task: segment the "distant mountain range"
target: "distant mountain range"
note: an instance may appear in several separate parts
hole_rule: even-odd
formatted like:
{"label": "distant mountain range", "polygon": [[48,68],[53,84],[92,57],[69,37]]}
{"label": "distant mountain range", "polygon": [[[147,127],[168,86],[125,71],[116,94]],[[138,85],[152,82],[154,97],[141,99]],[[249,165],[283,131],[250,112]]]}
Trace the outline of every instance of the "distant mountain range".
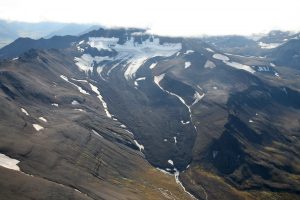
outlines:
{"label": "distant mountain range", "polygon": [[98,26],[87,24],[63,23],[49,22],[32,23],[20,22],[0,20],[0,48],[10,43],[20,37],[28,37],[33,39],[48,38],[53,36],[74,35],[79,35],[94,29],[97,29],[101,26]]}
{"label": "distant mountain range", "polygon": [[[110,29],[100,28],[83,33],[51,37],[53,32],[47,34],[50,38],[42,39],[18,38],[0,50],[0,196],[6,199],[94,199],[123,200],[127,199],[224,200],[259,200],[272,199],[295,200],[300,199],[300,63],[299,34],[275,31],[256,40],[241,36],[223,36],[198,38],[170,37],[148,34],[146,30],[135,28],[122,28]],[[65,30],[77,29],[71,26]]]}

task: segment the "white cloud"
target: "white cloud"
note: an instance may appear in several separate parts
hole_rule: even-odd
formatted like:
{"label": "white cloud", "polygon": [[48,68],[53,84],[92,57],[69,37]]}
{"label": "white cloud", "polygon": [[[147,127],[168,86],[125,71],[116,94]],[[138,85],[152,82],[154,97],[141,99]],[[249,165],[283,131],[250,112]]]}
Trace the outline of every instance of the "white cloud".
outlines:
{"label": "white cloud", "polygon": [[300,0],[279,0],[275,1],[251,0],[180,0],[109,0],[87,0],[83,1],[75,0],[71,1],[63,0],[25,0],[1,0],[0,5],[0,18],[14,20],[35,22],[40,21],[57,21],[66,22],[95,23],[110,26],[150,27],[154,33],[173,35],[228,34],[249,34],[255,32],[265,32],[272,29],[295,30],[300,30],[300,25],[297,20],[300,19]]}

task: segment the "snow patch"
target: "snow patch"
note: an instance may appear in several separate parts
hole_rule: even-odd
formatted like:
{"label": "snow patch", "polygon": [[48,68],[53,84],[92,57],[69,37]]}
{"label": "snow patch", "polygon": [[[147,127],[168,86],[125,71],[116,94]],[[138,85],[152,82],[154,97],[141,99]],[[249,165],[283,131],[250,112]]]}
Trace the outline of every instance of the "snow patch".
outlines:
{"label": "snow patch", "polygon": [[73,80],[79,82],[87,83],[89,81],[80,79],[70,78]]}
{"label": "snow patch", "polygon": [[186,69],[190,67],[191,66],[191,62],[185,62],[185,64],[184,68]]}
{"label": "snow patch", "polygon": [[141,153],[143,149],[144,151],[144,146],[138,143],[137,140],[134,140],[135,143],[138,148],[139,148],[139,149]]}
{"label": "snow patch", "polygon": [[88,95],[90,94],[79,86],[74,83],[70,82],[68,78],[66,76],[62,75],[59,76],[62,78],[62,79],[76,87],[79,91],[80,93]]}
{"label": "snow patch", "polygon": [[10,169],[18,171],[20,171],[20,169],[18,165],[17,165],[20,161],[9,157],[4,154],[0,153],[0,166]]}
{"label": "snow patch", "polygon": [[58,104],[57,103],[53,103],[50,105],[57,107],[58,107]]}
{"label": "snow patch", "polygon": [[154,76],[154,80],[155,84],[159,86],[159,88],[161,88],[164,92],[164,89],[160,86],[159,82],[160,83],[163,78],[164,78],[165,74],[162,74],[158,76]]}
{"label": "snow patch", "polygon": [[157,63],[152,63],[149,67],[150,69],[154,69],[156,67]]}
{"label": "snow patch", "polygon": [[48,122],[46,121],[48,120],[43,117],[39,117],[39,121],[40,120],[44,122]]}
{"label": "snow patch", "polygon": [[254,74],[255,70],[251,68],[251,67],[240,63],[228,61],[230,60],[227,56],[220,54],[214,54],[213,57],[214,58],[222,61],[227,65],[237,69],[241,69],[247,71]]}
{"label": "snow patch", "polygon": [[109,113],[107,104],[104,100],[101,94],[100,93],[100,92],[97,86],[95,86],[90,83],[89,84],[90,86],[93,92],[94,92],[98,95],[97,97],[101,102],[104,108],[105,114],[106,112],[107,117],[112,118],[112,115]]}
{"label": "snow patch", "polygon": [[174,166],[174,162],[172,160],[168,160],[168,163],[173,166]]}
{"label": "snow patch", "polygon": [[222,54],[214,54],[212,57],[218,60],[225,61],[229,61],[230,59],[226,56]]}
{"label": "snow patch", "polygon": [[283,43],[267,43],[259,42],[258,45],[263,49],[272,49],[277,47],[281,45]]}
{"label": "snow patch", "polygon": [[190,121],[183,122],[185,121],[181,120],[181,122],[184,126],[185,125],[190,123]]}
{"label": "snow patch", "polygon": [[101,138],[103,138],[103,136],[101,136],[98,132],[93,129],[92,128],[92,132],[97,136]]}
{"label": "snow patch", "polygon": [[75,111],[84,112],[84,110],[82,109],[74,109]]}
{"label": "snow patch", "polygon": [[84,40],[83,40],[79,42],[78,45],[80,45],[84,43]]}
{"label": "snow patch", "polygon": [[192,106],[199,102],[205,95],[205,94],[204,92],[201,96],[198,92],[195,92],[194,97],[194,103],[193,101]]}
{"label": "snow patch", "polygon": [[250,66],[235,62],[223,61],[225,64],[234,68],[243,70],[247,71],[251,73],[253,73],[256,71],[250,67]]}
{"label": "snow patch", "polygon": [[215,68],[216,66],[212,61],[208,60],[207,60],[204,66],[204,68]]}
{"label": "snow patch", "polygon": [[77,50],[82,53],[84,52],[84,49],[79,46],[77,46]]}
{"label": "snow patch", "polygon": [[43,127],[38,124],[32,124],[33,126],[36,130],[36,131],[40,131],[44,129],[44,127]]}
{"label": "snow patch", "polygon": [[21,110],[25,115],[29,116],[29,113],[23,108],[21,108]]}
{"label": "snow patch", "polygon": [[139,86],[138,82],[141,81],[146,80],[146,77],[141,77],[137,79],[136,79],[134,83],[136,85],[134,86]]}
{"label": "snow patch", "polygon": [[75,100],[74,100],[70,103],[73,105],[79,105],[79,102]]}
{"label": "snow patch", "polygon": [[215,52],[210,48],[205,48],[206,50],[210,52]]}
{"label": "snow patch", "polygon": [[186,55],[194,53],[194,51],[192,50],[187,50],[184,54]]}
{"label": "snow patch", "polygon": [[177,144],[177,137],[173,137],[174,139],[174,143]]}

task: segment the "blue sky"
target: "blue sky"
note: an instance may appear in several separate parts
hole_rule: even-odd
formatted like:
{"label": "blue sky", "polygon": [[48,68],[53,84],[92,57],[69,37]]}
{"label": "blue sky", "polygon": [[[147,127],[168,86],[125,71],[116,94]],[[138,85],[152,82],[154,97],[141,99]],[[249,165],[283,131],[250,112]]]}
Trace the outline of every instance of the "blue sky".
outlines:
{"label": "blue sky", "polygon": [[197,36],[204,34],[212,35],[237,34],[248,35],[252,33],[257,33],[266,32],[273,29],[292,30],[300,30],[300,1],[298,0],[204,0],[118,0],[61,0],[0,0],[0,18],[3,19],[32,22],[47,21],[71,22],[84,23],[93,23],[108,26],[114,26],[137,27],[150,28],[152,32],[165,35],[174,35]]}

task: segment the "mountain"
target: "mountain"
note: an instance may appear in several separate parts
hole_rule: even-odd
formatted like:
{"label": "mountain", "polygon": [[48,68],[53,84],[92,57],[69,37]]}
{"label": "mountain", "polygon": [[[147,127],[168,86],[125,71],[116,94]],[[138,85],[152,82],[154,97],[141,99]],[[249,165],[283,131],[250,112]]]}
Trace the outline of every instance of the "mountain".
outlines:
{"label": "mountain", "polygon": [[44,37],[45,38],[50,38],[56,36],[60,36],[71,35],[76,36],[81,35],[84,33],[91,32],[89,31],[95,30],[100,28],[100,26],[93,26],[89,24],[78,24],[70,23],[72,24],[67,24],[65,25],[61,28],[52,32]]}
{"label": "mountain", "polygon": [[[147,34],[144,29],[107,29],[102,28],[77,36],[63,36],[37,40],[19,39],[0,50],[1,59],[0,68],[1,120],[0,161],[10,162],[9,166],[2,164],[0,195],[8,199],[29,199],[34,197],[40,199],[223,199],[300,199],[300,158],[299,153],[300,123],[300,83],[297,77],[298,69],[290,66],[277,66],[275,57],[270,56],[264,57],[271,50],[258,52],[256,56],[235,55],[251,47],[260,48],[255,41],[236,36],[215,39],[168,37]],[[280,46],[271,51],[279,50]]]}
{"label": "mountain", "polygon": [[300,64],[299,66],[300,60],[300,39],[291,39],[291,40],[282,45],[270,52],[269,57],[271,57],[277,65],[280,65],[292,67],[298,69],[300,69]]}
{"label": "mountain", "polygon": [[257,36],[250,36],[250,37],[234,35],[224,36],[208,36],[203,38],[204,41],[213,47],[227,53],[231,54],[235,54],[245,56],[254,56],[258,57],[259,56],[263,57],[267,55],[276,48],[286,43],[287,43],[291,40],[299,39],[299,33],[297,33],[286,31],[275,30],[269,32],[269,33]]}
{"label": "mountain", "polygon": [[55,36],[74,35],[72,36],[79,35],[88,30],[90,31],[98,28],[98,27],[87,24],[62,23],[50,22],[30,23],[24,22],[10,21],[0,20],[0,48],[5,46],[12,42],[20,37],[35,39],[39,39],[43,37],[48,38]]}
{"label": "mountain", "polygon": [[266,35],[260,38],[259,41],[265,43],[271,43],[276,44],[274,43],[280,44],[285,42],[295,37],[296,36],[295,33],[288,31],[272,30],[274,31],[271,31]]}
{"label": "mountain", "polygon": [[262,53],[260,47],[257,43],[257,42],[253,40],[243,36],[233,35],[229,36],[221,36],[205,37],[202,39],[213,47],[218,49],[221,51],[226,52],[232,54],[255,56],[259,55]]}
{"label": "mountain", "polygon": [[262,37],[257,41],[259,45],[262,49],[273,49],[282,45],[293,39],[299,39],[299,33],[295,33],[287,31],[273,30],[275,31],[270,31],[268,34]]}
{"label": "mountain", "polygon": [[65,37],[59,36],[54,36],[50,40],[42,38],[37,40],[28,38],[19,38],[12,43],[0,49],[0,59],[7,58],[14,58],[23,53],[31,49],[39,49],[66,48],[70,46],[72,42],[76,40],[76,36],[63,36]]}

